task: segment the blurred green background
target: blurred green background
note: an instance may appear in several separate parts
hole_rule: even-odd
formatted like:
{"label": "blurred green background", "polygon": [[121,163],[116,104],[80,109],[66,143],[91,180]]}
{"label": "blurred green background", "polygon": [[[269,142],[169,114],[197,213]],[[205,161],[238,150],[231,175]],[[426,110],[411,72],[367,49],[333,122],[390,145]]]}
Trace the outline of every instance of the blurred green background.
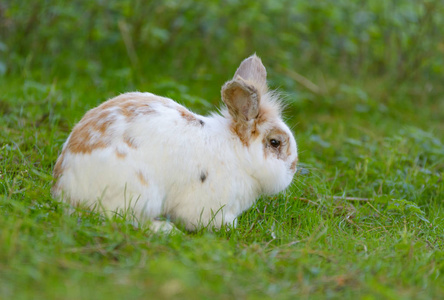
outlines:
{"label": "blurred green background", "polygon": [[[343,0],[303,1],[272,0],[268,1],[179,1],[129,1],[125,0],[93,1],[68,1],[58,0],[32,1],[14,0],[0,3],[0,73],[3,77],[21,74],[48,81],[79,77],[90,79],[91,88],[100,89],[105,85],[103,77],[124,90],[150,88],[160,93],[191,94],[201,104],[218,102],[219,97],[218,88],[231,76],[241,60],[255,52],[261,57],[268,68],[271,85],[288,93],[288,101],[300,108],[308,100],[325,100],[336,101],[351,95],[357,99],[378,97],[377,102],[384,104],[388,97],[402,87],[407,96],[402,102],[432,103],[441,90],[444,71],[444,6],[442,1],[347,1]],[[364,88],[361,81],[367,81]]]}

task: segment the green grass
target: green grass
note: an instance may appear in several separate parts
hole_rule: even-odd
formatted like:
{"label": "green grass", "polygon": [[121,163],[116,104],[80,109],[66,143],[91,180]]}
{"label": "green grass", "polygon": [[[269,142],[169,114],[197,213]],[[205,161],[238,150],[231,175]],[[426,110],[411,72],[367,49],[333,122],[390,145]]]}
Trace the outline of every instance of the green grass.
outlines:
{"label": "green grass", "polygon": [[[391,299],[444,299],[444,114],[443,7],[439,1],[368,1],[364,4],[348,0],[301,1],[289,6],[290,1],[227,1],[223,8],[218,1],[150,1],[110,0],[106,2],[53,0],[29,2],[18,0],[0,6],[0,299]],[[206,113],[220,104],[220,86],[231,77],[240,61],[254,52],[262,57],[267,69],[271,86],[280,89],[288,105],[285,115],[295,134],[300,152],[300,168],[290,188],[279,196],[262,198],[239,218],[238,228],[211,233],[204,231],[167,236],[153,234],[144,226],[135,229],[127,216],[105,217],[83,209],[67,215],[64,205],[51,198],[52,168],[71,129],[89,109],[109,98],[126,91],[148,91],[172,98],[199,113]]]}

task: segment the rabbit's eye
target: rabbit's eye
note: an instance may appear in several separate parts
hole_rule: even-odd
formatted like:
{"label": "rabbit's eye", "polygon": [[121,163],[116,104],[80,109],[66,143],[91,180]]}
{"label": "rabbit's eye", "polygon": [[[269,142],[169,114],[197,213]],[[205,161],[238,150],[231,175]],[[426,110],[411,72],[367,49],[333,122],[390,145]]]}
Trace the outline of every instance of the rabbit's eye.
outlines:
{"label": "rabbit's eye", "polygon": [[280,145],[281,144],[280,141],[279,141],[275,139],[271,139],[270,142],[271,146],[275,148],[278,148]]}

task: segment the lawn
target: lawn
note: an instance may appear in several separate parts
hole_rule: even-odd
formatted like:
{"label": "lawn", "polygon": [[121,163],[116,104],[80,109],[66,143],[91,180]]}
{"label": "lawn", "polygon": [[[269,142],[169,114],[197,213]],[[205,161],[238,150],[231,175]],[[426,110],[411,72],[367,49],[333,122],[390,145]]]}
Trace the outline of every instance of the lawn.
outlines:
{"label": "lawn", "polygon": [[[0,299],[393,299],[444,299],[444,86],[443,8],[439,1],[368,2],[364,7],[351,1],[324,1],[320,4],[301,3],[288,10],[286,1],[264,1],[263,7],[255,1],[233,2],[221,8],[216,0],[198,4],[191,1],[150,2],[145,5],[137,1],[112,1],[108,3],[52,0],[36,2],[30,7],[25,0],[0,5]],[[107,217],[81,208],[69,215],[65,205],[51,198],[52,168],[71,129],[87,110],[112,97],[126,91],[147,91],[173,98],[197,113],[206,114],[221,106],[220,87],[231,78],[239,62],[254,52],[259,55],[267,68],[270,86],[280,91],[287,105],[285,119],[292,129],[298,144],[300,165],[291,187],[279,195],[260,198],[254,206],[240,216],[237,229],[225,228],[218,232],[199,231],[173,235],[154,234],[147,226],[135,227],[127,215]]]}

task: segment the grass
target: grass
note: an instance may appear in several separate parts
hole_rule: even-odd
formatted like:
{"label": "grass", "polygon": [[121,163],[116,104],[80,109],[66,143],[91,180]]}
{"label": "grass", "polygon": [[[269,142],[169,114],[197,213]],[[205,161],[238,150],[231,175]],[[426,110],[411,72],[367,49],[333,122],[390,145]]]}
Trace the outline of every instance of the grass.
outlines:
{"label": "grass", "polygon": [[[81,77],[47,80],[39,76],[25,75],[6,77],[0,83],[0,109],[3,116],[0,120],[1,195],[0,240],[0,299],[172,299],[214,298],[219,299],[308,298],[357,299],[436,299],[444,297],[444,207],[444,186],[443,103],[439,101],[426,103],[407,101],[408,95],[401,90],[382,92],[371,88],[371,82],[332,83],[328,94],[308,100],[290,102],[287,114],[289,124],[293,126],[300,150],[301,168],[290,189],[278,196],[259,199],[258,203],[239,218],[239,228],[212,233],[204,231],[171,236],[154,235],[145,228],[134,228],[125,216],[105,217],[86,211],[77,211],[71,215],[64,214],[64,205],[53,200],[49,195],[52,168],[63,143],[72,127],[88,109],[109,97],[126,90],[152,90],[154,86],[144,86],[130,80],[117,82],[111,77],[102,78],[102,83],[91,89],[89,80]],[[205,111],[205,105],[193,105],[197,111]],[[358,202],[349,197],[364,198]]]}

